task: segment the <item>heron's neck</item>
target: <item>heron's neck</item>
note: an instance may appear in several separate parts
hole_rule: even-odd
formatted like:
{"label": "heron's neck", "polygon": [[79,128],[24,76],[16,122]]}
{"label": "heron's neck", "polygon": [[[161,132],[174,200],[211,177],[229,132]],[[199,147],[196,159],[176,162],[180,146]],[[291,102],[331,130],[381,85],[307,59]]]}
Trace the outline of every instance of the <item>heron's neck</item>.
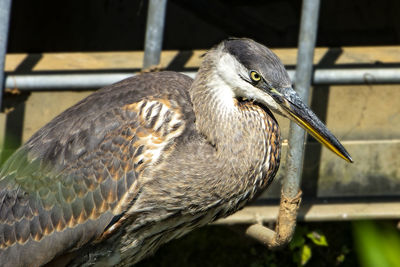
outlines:
{"label": "heron's neck", "polygon": [[265,116],[261,117],[266,113],[259,114],[260,108],[243,108],[243,105],[238,102],[229,86],[217,73],[213,68],[213,62],[206,62],[211,58],[206,58],[190,90],[193,106],[196,116],[196,124],[197,130],[205,136],[214,145],[215,145],[220,156],[224,158],[224,155],[230,159],[236,155],[239,157],[253,157],[254,146],[260,145],[258,142],[266,139],[265,122]]}
{"label": "heron's neck", "polygon": [[[211,67],[216,65],[204,61],[197,76],[190,89],[190,93],[196,118],[196,128],[205,138],[216,147],[216,158],[211,161],[207,157],[207,163],[211,170],[215,170],[215,174],[209,179],[205,179],[204,188],[209,188],[208,183],[213,186],[216,182],[212,179],[217,179],[218,188],[221,188],[220,195],[224,195],[226,199],[238,194],[245,195],[250,192],[251,199],[257,190],[267,185],[274,176],[279,165],[280,147],[280,137],[279,128],[274,118],[261,107],[250,102],[242,103],[236,99],[231,89]],[[235,187],[232,183],[232,177],[239,179]]]}
{"label": "heron's neck", "polygon": [[196,126],[199,132],[205,135],[210,142],[214,145],[218,145],[223,139],[227,133],[228,129],[232,127],[234,122],[231,118],[238,115],[233,93],[226,83],[222,80],[212,68],[213,63],[209,62],[212,59],[206,58],[203,63],[190,89],[190,93],[196,117]]}

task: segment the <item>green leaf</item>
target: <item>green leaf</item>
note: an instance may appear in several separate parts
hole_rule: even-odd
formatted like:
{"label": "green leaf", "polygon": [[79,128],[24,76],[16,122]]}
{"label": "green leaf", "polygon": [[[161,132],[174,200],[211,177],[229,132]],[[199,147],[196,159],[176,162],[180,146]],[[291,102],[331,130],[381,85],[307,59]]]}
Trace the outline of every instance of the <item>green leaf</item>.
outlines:
{"label": "green leaf", "polygon": [[304,266],[310,259],[312,255],[312,252],[310,246],[309,246],[305,244],[302,248],[301,253],[301,266]]}
{"label": "green leaf", "polygon": [[293,251],[294,249],[299,248],[303,246],[305,242],[305,239],[300,231],[296,231],[290,243],[289,244],[289,249]]}
{"label": "green leaf", "polygon": [[340,255],[336,257],[336,260],[337,264],[343,263],[345,259],[345,255],[344,254],[340,254]]}
{"label": "green leaf", "polygon": [[315,245],[320,246],[328,246],[328,243],[326,237],[322,233],[315,231],[308,233],[307,236]]}
{"label": "green leaf", "polygon": [[341,252],[336,258],[336,265],[342,264],[345,260],[346,259],[346,255],[350,253],[350,249],[345,245],[344,244],[341,248]]}

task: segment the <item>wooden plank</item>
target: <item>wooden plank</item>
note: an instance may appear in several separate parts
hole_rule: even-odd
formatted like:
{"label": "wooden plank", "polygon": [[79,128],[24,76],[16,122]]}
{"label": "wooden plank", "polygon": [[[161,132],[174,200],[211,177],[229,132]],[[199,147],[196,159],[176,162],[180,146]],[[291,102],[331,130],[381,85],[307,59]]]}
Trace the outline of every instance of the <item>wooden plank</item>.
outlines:
{"label": "wooden plank", "polygon": [[[130,51],[128,52],[93,52],[81,53],[77,52],[71,53],[45,53],[37,55],[38,61],[34,66],[33,71],[92,70],[127,69],[139,69],[142,67],[143,51]],[[320,47],[315,50],[314,64],[318,64],[327,55],[328,51],[334,51],[338,56],[334,63],[339,64],[367,64],[384,63],[388,64],[400,62],[400,46],[384,46],[380,47],[344,47],[332,49]],[[273,48],[272,50],[279,56],[285,65],[296,65],[297,49],[293,48]],[[5,70],[10,72],[15,71],[22,62],[27,59],[28,54],[7,54],[6,59]],[[194,51],[183,51],[192,54],[183,66],[186,68],[196,68],[201,64],[202,56],[207,50],[196,50]],[[179,55],[179,51],[175,50],[163,51],[161,57],[161,67],[165,68]]]}

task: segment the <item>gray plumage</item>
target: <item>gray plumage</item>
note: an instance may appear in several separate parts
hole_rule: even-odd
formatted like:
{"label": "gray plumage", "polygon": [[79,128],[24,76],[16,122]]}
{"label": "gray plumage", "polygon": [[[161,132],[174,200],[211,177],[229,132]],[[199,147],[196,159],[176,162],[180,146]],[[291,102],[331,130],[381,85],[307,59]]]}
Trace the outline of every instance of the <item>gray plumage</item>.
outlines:
{"label": "gray plumage", "polygon": [[[249,39],[228,39],[210,50],[206,55],[195,80],[174,72],[144,73],[99,90],[59,115],[36,133],[6,162],[0,174],[0,262],[5,266],[39,266],[55,260],[69,266],[86,266],[97,264],[124,266],[135,263],[156,250],[160,245],[219,218],[227,216],[241,208],[270,184],[278,168],[280,159],[280,135],[278,125],[270,110],[286,113],[275,101],[280,90],[291,86],[290,80],[281,62],[269,49]],[[263,78],[258,80],[258,76],[249,75],[253,70]]]}

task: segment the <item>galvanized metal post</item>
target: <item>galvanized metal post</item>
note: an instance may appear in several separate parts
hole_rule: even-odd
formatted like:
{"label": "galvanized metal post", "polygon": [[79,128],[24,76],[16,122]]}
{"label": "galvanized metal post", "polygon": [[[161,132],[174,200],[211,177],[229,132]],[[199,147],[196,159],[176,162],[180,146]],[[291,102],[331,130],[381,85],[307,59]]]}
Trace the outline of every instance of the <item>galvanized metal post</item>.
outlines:
{"label": "galvanized metal post", "polygon": [[[272,242],[274,246],[282,246],[290,241],[294,232],[299,208],[301,200],[301,191],[300,186],[303,163],[305,134],[304,130],[294,123],[291,123],[289,133],[289,145],[286,162],[286,173],[283,182],[279,212],[276,229],[276,235]],[[309,96],[309,89],[311,85],[314,51],[316,40],[320,0],[303,0],[302,12],[300,26],[299,43],[296,72],[295,77],[295,89],[304,102],[307,103]]]}
{"label": "galvanized metal post", "polygon": [[146,32],[145,41],[145,51],[143,63],[143,70],[148,68],[159,64],[163,38],[164,26],[167,0],[150,0],[149,2],[147,18]]}
{"label": "galvanized metal post", "polygon": [[[305,103],[308,103],[309,95],[309,89],[311,85],[313,61],[317,31],[320,0],[303,0],[302,14],[301,19],[299,39],[299,44],[297,58],[297,64],[295,78],[295,89]],[[300,188],[304,151],[304,146],[305,134],[304,130],[295,123],[291,122],[289,134],[289,148],[286,163],[286,174],[283,183],[283,193],[288,197],[294,198],[300,192]]]}
{"label": "galvanized metal post", "polygon": [[[301,192],[300,187],[304,149],[305,132],[295,124],[291,123],[289,134],[289,148],[286,163],[286,174],[284,178],[278,217],[276,225],[275,232],[259,224],[252,225],[246,229],[246,234],[255,238],[272,248],[280,247],[290,242],[294,232],[296,223],[297,215],[301,199]],[[301,17],[298,54],[295,78],[296,90],[300,96],[306,103],[308,102],[309,88],[311,84],[312,68],[315,43],[316,39],[320,0],[303,0],[302,13]]]}
{"label": "galvanized metal post", "polygon": [[7,50],[7,45],[9,26],[10,17],[11,9],[11,0],[0,0],[0,111],[2,107],[2,101],[5,77],[4,74],[5,58]]}

